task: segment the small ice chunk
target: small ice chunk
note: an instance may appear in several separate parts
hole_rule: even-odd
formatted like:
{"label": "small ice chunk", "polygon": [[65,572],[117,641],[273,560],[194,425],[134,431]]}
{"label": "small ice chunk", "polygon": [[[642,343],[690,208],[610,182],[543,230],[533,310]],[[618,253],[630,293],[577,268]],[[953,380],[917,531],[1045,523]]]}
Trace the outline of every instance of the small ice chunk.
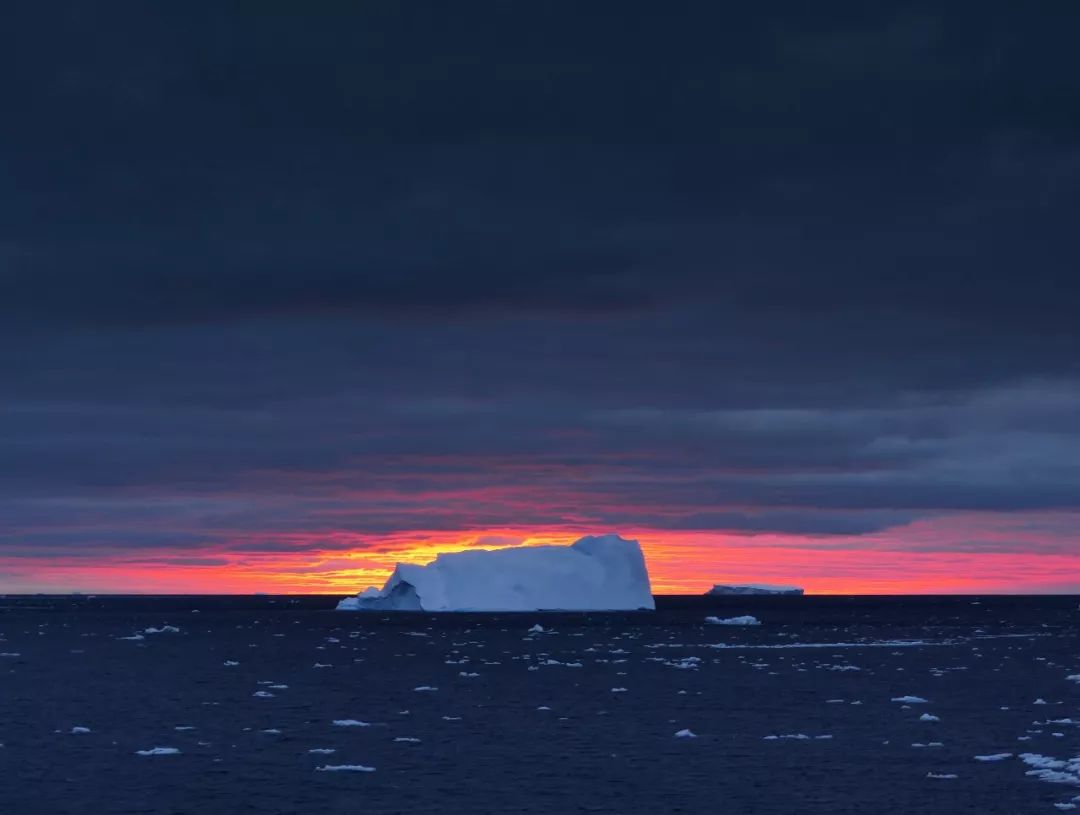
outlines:
{"label": "small ice chunk", "polygon": [[135,751],[137,755],[144,756],[175,755],[180,753],[179,749],[172,747],[155,747],[144,750]]}
{"label": "small ice chunk", "polygon": [[336,752],[336,748],[313,748],[306,751],[310,754],[331,754]]}
{"label": "small ice chunk", "polygon": [[73,726],[70,731],[71,734],[86,734],[91,732],[91,729],[83,726]]}
{"label": "small ice chunk", "polygon": [[611,693],[620,693],[627,692],[627,688],[623,687],[615,687],[611,688]]}
{"label": "small ice chunk", "polygon": [[927,699],[918,696],[906,695],[907,696],[893,697],[890,701],[908,704],[921,704],[928,703]]}
{"label": "small ice chunk", "polygon": [[683,729],[678,731],[673,735],[677,738],[697,738],[697,735],[688,729]]}
{"label": "small ice chunk", "polygon": [[414,688],[414,691],[419,692],[434,692],[438,690],[438,688],[433,686],[422,685]]}
{"label": "small ice chunk", "polygon": [[958,778],[958,774],[946,773],[938,773],[928,772],[926,778],[943,779],[954,779]]}
{"label": "small ice chunk", "polygon": [[369,723],[363,721],[352,719],[337,719],[332,722],[333,726],[346,727],[370,727]]}
{"label": "small ice chunk", "polygon": [[705,619],[706,624],[736,626],[747,626],[760,625],[760,621],[756,617],[748,615],[726,618],[721,618],[714,616],[707,616]]}
{"label": "small ice chunk", "polygon": [[420,743],[421,739],[413,737],[395,737],[393,742],[404,743]]}
{"label": "small ice chunk", "polygon": [[1004,760],[1012,757],[1013,753],[1003,752],[1005,753],[1000,753],[984,755],[978,755],[974,756],[974,760],[982,762],[995,762]]}
{"label": "small ice chunk", "polygon": [[940,718],[934,714],[924,713],[919,717],[919,721],[926,722],[939,722]]}
{"label": "small ice chunk", "polygon": [[529,633],[545,633],[545,630],[543,626],[539,624],[535,624],[530,628],[528,630]]}
{"label": "small ice chunk", "polygon": [[356,764],[344,764],[342,765],[325,765],[316,767],[316,771],[331,772],[341,771],[362,772],[374,772],[376,768],[368,766]]}

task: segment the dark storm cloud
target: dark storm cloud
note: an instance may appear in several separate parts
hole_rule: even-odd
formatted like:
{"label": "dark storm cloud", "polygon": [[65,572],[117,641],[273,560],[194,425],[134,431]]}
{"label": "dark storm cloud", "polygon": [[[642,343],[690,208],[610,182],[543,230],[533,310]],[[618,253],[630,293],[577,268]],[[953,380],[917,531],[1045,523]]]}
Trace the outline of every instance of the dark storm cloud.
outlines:
{"label": "dark storm cloud", "polygon": [[918,4],[686,11],[622,4],[615,13],[556,4],[374,4],[315,11],[268,4],[176,7],[40,3],[12,14],[0,155],[0,547],[9,552],[221,547],[237,552],[351,548],[378,534],[485,527],[583,525],[833,536],[869,534],[952,512],[1080,511],[1080,281],[1073,229],[1080,215],[1080,64],[1067,21],[997,3],[932,10]]}

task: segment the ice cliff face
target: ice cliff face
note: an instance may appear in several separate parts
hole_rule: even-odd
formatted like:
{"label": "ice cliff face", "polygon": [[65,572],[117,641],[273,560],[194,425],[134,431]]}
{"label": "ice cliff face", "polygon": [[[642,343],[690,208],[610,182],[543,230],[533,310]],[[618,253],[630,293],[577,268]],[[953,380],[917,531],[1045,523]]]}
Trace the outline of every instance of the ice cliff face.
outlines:
{"label": "ice cliff face", "polygon": [[584,537],[570,546],[543,546],[444,553],[427,565],[398,564],[381,591],[370,587],[358,596],[341,600],[338,610],[509,611],[566,610],[618,610],[655,609],[648,574],[639,542],[611,535]]}

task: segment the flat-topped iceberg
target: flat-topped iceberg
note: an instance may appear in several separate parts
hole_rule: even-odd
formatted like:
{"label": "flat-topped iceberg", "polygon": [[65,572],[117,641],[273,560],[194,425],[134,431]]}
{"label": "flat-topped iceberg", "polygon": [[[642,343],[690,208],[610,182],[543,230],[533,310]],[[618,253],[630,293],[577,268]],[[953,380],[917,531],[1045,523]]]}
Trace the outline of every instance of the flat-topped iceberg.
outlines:
{"label": "flat-topped iceberg", "polygon": [[726,595],[801,595],[805,592],[801,587],[786,585],[758,584],[717,584],[705,594],[709,596]]}
{"label": "flat-topped iceberg", "polygon": [[568,546],[549,545],[488,550],[473,550],[441,554],[425,566],[399,563],[381,590],[371,587],[358,595],[341,600],[337,610],[354,611],[414,610],[419,611],[653,610],[655,606],[645,562],[639,543],[612,534],[585,537]]}

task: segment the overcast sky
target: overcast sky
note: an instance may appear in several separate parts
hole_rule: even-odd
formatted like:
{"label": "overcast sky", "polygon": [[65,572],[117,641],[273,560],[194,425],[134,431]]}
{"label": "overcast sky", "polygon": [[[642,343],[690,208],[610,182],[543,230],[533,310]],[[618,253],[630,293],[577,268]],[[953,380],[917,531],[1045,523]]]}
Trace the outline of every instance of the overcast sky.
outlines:
{"label": "overcast sky", "polygon": [[[139,567],[155,566],[157,589],[228,586],[231,574],[338,575],[349,557],[392,551],[412,540],[499,543],[618,530],[642,537],[662,585],[694,591],[724,578],[778,576],[825,588],[1080,590],[1080,65],[1078,5],[922,4],[401,3],[307,4],[38,2],[5,10],[0,65],[4,110],[0,136],[0,590],[140,589]],[[943,582],[943,571],[980,576],[978,585]]]}

